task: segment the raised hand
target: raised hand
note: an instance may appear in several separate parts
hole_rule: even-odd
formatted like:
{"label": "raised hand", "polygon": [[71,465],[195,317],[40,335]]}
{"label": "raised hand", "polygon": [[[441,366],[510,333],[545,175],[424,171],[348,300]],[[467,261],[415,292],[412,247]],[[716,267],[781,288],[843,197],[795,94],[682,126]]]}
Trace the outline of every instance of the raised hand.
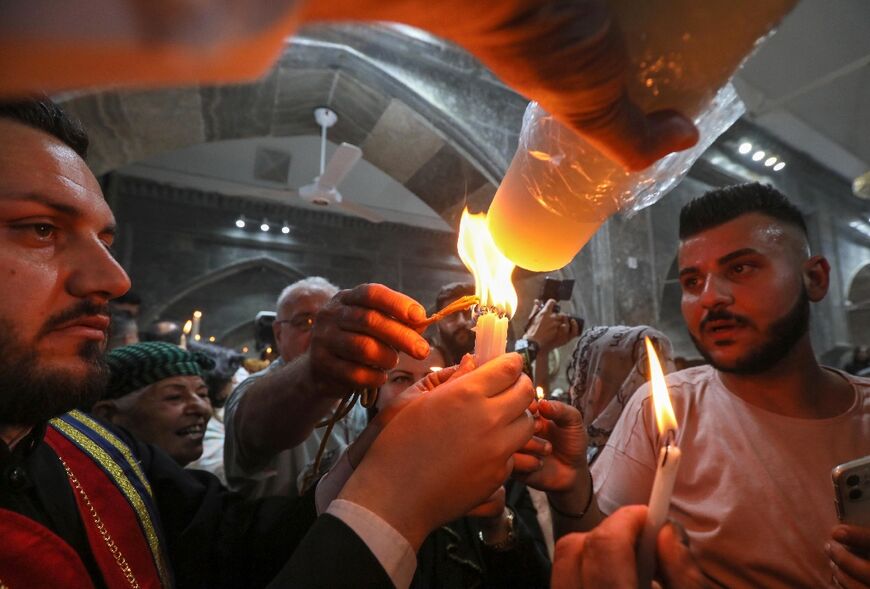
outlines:
{"label": "raised hand", "polygon": [[402,534],[416,549],[431,530],[465,514],[488,498],[506,479],[512,468],[512,454],[525,445],[532,436],[534,421],[527,409],[534,396],[532,384],[522,372],[522,360],[517,354],[506,354],[484,365],[440,384],[411,400],[389,422],[371,446],[338,498],[355,502],[376,513]]}
{"label": "raised hand", "polygon": [[852,525],[837,525],[832,532],[832,537],[825,547],[826,552],[831,561],[833,578],[839,587],[847,589],[853,589],[870,587],[870,542],[870,528]]}
{"label": "raised hand", "polygon": [[418,323],[426,318],[424,308],[413,299],[379,284],[366,284],[340,292],[316,315],[308,357],[311,374],[320,392],[339,397],[356,388],[375,388],[385,383],[387,370],[393,368],[398,360],[398,350],[420,359],[425,358],[429,352],[429,344],[410,325]]}

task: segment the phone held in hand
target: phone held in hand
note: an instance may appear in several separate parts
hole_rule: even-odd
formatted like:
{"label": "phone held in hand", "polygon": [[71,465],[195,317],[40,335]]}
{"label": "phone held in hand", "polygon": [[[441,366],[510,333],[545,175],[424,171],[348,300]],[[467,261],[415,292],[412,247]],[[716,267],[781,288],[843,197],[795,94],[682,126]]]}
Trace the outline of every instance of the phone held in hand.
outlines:
{"label": "phone held in hand", "polygon": [[845,524],[852,525],[870,527],[870,455],[837,466],[832,470],[832,474],[835,496],[835,505],[840,522]]}
{"label": "phone held in hand", "polygon": [[570,300],[572,295],[573,287],[575,282],[574,279],[569,279],[561,280],[546,276],[540,297],[541,303],[545,304],[548,300],[552,299],[558,302],[563,301]]}

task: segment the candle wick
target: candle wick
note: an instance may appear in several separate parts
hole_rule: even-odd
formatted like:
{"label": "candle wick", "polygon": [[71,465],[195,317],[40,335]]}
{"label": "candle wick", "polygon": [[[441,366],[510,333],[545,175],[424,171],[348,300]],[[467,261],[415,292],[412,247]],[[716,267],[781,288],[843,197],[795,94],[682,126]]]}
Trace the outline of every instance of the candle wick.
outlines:
{"label": "candle wick", "polygon": [[507,312],[496,305],[490,306],[478,304],[473,307],[472,318],[473,316],[473,323],[476,324],[480,317],[486,314],[495,314],[499,318],[503,318],[507,317]]}
{"label": "candle wick", "polygon": [[666,433],[665,433],[663,445],[665,449],[664,455],[662,459],[661,466],[664,466],[667,462],[668,458],[670,454],[670,447],[675,444],[675,439],[676,433],[674,429],[668,429]]}

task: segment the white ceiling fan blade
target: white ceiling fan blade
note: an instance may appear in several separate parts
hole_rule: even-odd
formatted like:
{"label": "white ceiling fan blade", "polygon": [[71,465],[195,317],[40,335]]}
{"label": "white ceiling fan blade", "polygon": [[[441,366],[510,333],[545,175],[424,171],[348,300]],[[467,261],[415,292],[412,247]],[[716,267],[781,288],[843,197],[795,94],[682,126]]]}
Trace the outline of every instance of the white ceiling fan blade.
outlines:
{"label": "white ceiling fan blade", "polygon": [[353,167],[362,155],[362,151],[359,147],[346,143],[342,143],[336,150],[327,164],[325,169],[317,181],[320,185],[327,189],[337,187]]}
{"label": "white ceiling fan blade", "polygon": [[385,221],[385,218],[378,213],[366,206],[344,200],[334,205],[337,208],[367,220],[373,223],[381,223]]}

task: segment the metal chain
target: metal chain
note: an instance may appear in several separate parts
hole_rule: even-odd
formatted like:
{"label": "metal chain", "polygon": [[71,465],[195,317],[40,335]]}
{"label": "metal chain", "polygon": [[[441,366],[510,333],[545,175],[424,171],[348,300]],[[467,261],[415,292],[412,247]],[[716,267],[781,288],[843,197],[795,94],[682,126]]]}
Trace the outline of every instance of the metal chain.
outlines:
{"label": "metal chain", "polygon": [[139,585],[135,578],[132,570],[119,548],[115,543],[83,488],[65,461],[61,458],[60,460],[73,486],[80,495],[84,503],[87,507],[97,529],[100,534],[118,566],[130,585],[134,589],[139,589]]}

